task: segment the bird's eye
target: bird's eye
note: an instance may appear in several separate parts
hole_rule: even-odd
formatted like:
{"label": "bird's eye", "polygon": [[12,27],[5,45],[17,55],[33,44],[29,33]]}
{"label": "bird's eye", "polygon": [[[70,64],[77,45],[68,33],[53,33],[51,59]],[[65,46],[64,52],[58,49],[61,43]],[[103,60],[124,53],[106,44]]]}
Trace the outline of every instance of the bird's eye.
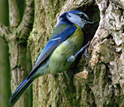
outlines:
{"label": "bird's eye", "polygon": [[80,18],[86,19],[86,17],[84,15],[80,14],[80,16],[79,14]]}
{"label": "bird's eye", "polygon": [[83,15],[79,14],[80,17],[83,17],[81,16]]}
{"label": "bird's eye", "polygon": [[79,14],[79,16],[81,19],[88,20],[87,17],[86,18],[83,14]]}
{"label": "bird's eye", "polygon": [[68,13],[66,13],[66,16],[70,17],[72,16]]}

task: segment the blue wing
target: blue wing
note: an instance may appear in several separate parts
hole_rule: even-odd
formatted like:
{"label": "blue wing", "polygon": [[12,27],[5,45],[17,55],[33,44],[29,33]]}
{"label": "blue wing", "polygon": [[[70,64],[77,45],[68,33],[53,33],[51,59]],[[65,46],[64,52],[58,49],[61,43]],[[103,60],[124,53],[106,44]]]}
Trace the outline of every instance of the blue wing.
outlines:
{"label": "blue wing", "polygon": [[49,40],[49,41],[40,54],[37,59],[36,63],[34,65],[32,70],[27,78],[29,78],[33,75],[31,74],[34,74],[39,66],[40,66],[43,61],[47,59],[57,46],[67,39],[74,33],[77,28],[77,27],[73,25],[74,26],[70,26],[65,29],[62,33],[60,33],[54,37]]}

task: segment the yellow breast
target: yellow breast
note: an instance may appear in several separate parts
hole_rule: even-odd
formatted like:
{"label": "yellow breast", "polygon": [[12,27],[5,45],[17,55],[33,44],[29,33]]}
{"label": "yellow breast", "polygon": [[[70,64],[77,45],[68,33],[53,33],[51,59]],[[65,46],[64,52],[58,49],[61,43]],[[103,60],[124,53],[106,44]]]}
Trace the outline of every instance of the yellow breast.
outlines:
{"label": "yellow breast", "polygon": [[76,25],[75,25],[77,28],[75,32],[66,40],[63,42],[54,50],[49,59],[49,69],[50,73],[54,74],[56,72],[61,72],[65,70],[69,69],[70,65],[72,64],[71,62],[67,62],[67,59],[72,55],[73,55],[79,51],[82,46],[83,42],[83,37],[84,39],[83,33],[80,27]]}

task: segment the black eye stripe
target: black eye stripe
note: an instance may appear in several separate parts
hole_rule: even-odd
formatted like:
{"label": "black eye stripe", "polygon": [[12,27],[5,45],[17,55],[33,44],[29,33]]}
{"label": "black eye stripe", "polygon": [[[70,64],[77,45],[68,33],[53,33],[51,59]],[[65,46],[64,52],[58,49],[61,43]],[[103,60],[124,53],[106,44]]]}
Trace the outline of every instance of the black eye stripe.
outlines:
{"label": "black eye stripe", "polygon": [[80,18],[85,19],[83,20],[88,20],[86,16],[82,14],[78,14]]}

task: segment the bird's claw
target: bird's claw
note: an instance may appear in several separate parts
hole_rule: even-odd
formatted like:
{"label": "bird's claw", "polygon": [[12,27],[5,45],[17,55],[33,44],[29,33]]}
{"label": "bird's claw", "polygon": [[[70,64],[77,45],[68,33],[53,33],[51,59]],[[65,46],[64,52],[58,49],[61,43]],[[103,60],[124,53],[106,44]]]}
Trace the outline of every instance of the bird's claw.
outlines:
{"label": "bird's claw", "polygon": [[87,48],[85,48],[84,54],[86,58],[91,58],[88,56],[87,49]]}

